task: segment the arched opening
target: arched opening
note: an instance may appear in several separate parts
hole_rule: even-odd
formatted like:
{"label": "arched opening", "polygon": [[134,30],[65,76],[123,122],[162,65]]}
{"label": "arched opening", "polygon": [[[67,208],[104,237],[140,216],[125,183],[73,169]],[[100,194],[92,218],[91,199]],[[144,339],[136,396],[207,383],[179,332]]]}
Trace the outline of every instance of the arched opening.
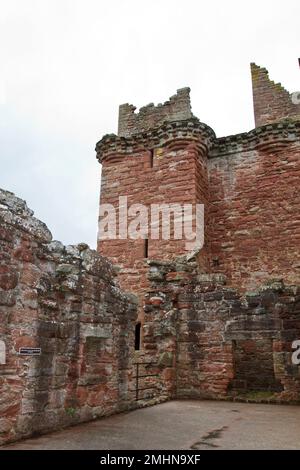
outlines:
{"label": "arched opening", "polygon": [[141,342],[141,322],[138,322],[135,326],[135,350],[140,350]]}
{"label": "arched opening", "polygon": [[0,364],[6,364],[6,347],[4,341],[0,340]]}

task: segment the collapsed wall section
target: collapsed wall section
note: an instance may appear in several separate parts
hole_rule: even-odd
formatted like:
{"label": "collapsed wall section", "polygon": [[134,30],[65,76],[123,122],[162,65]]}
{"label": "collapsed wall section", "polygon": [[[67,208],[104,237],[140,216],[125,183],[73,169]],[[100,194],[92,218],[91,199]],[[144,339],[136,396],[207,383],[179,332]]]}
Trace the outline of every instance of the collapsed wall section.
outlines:
{"label": "collapsed wall section", "polygon": [[149,276],[152,288],[146,301],[146,318],[145,349],[153,353],[164,347],[168,355],[169,369],[165,380],[174,380],[168,386],[173,388],[173,396],[180,398],[237,398],[242,400],[284,402],[300,402],[300,366],[293,363],[293,342],[300,339],[300,289],[294,285],[286,286],[279,278],[243,296],[236,290],[226,286],[226,277],[221,274],[207,274],[199,273],[196,262],[186,263],[179,259],[175,262],[151,261]]}
{"label": "collapsed wall section", "polygon": [[286,119],[293,120],[300,119],[300,91],[290,94],[280,83],[276,83],[269,78],[268,71],[263,67],[258,66],[252,62],[251,67],[252,86],[253,94],[253,103],[255,119],[255,126],[258,127]]}
{"label": "collapsed wall section", "polygon": [[134,344],[134,327],[136,320],[136,302],[133,296],[124,294],[118,287],[112,265],[104,258],[84,244],[73,246],[63,246],[60,242],[52,241],[51,233],[43,223],[33,217],[33,212],[28,209],[25,202],[6,191],[0,190],[0,197],[0,405],[0,443],[14,440],[34,434],[47,432],[65,426],[89,420],[126,409],[132,405],[135,398],[130,386],[132,372],[130,354]]}
{"label": "collapsed wall section", "polygon": [[119,111],[118,134],[121,137],[129,137],[132,135],[147,131],[160,125],[166,122],[185,120],[193,117],[190,101],[190,89],[186,87],[177,90],[177,93],[164,103],[156,106],[152,103],[140,108],[139,112],[135,113],[136,107],[127,103],[119,106]]}

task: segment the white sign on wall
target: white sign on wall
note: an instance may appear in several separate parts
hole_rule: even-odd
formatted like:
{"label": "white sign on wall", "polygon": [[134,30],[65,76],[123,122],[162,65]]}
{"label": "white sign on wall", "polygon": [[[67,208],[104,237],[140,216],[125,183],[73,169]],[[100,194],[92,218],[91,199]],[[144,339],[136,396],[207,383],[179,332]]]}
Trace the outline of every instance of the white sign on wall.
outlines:
{"label": "white sign on wall", "polygon": [[0,364],[6,364],[6,347],[4,341],[0,340]]}

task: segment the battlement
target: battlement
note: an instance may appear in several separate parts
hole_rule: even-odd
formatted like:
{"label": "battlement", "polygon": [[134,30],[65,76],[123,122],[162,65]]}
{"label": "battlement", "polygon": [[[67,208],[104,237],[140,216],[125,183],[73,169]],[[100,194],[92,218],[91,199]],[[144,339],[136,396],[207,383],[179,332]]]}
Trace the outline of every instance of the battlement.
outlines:
{"label": "battlement", "polygon": [[126,156],[130,156],[133,153],[137,154],[148,148],[159,148],[167,146],[177,141],[194,142],[199,145],[205,146],[208,158],[220,157],[239,153],[262,149],[266,152],[269,150],[275,153],[280,151],[285,147],[292,143],[300,140],[300,121],[285,120],[255,128],[248,132],[217,138],[213,130],[205,124],[200,122],[197,117],[183,122],[177,121],[164,124],[147,132],[136,134],[127,138],[121,137],[114,134],[106,134],[96,145],[97,158],[100,164],[107,160],[116,163]]}
{"label": "battlement", "polygon": [[207,151],[211,148],[216,139],[216,135],[210,127],[193,117],[191,119],[167,122],[146,132],[147,131],[136,133],[129,137],[118,136],[114,134],[106,134],[96,145],[97,158],[101,164],[104,161],[112,161],[116,162],[125,155],[132,155],[132,151],[136,154],[140,151],[151,148],[159,148],[174,144],[176,142],[193,142],[199,146],[204,146]]}
{"label": "battlement", "polygon": [[190,88],[186,87],[177,90],[177,93],[169,98],[169,100],[162,104],[161,103],[156,106],[152,103],[149,104],[141,108],[138,113],[135,112],[136,108],[134,105],[128,103],[120,105],[119,110],[119,114],[118,135],[122,137],[129,137],[138,133],[145,132],[166,122],[186,120],[193,117],[190,100]]}
{"label": "battlement", "polygon": [[208,155],[209,158],[228,156],[232,154],[235,155],[245,152],[260,150],[266,153],[271,152],[275,154],[281,151],[286,147],[295,142],[299,142],[300,138],[300,121],[295,121],[284,120],[281,122],[276,122],[256,128],[248,132],[222,137],[216,139],[213,146]]}
{"label": "battlement", "polygon": [[291,119],[300,120],[300,104],[298,95],[293,101],[293,97],[298,93],[290,94],[280,83],[276,83],[270,79],[267,69],[256,65],[255,63],[251,63],[252,88],[253,90],[253,102],[256,128],[258,127],[285,119]]}

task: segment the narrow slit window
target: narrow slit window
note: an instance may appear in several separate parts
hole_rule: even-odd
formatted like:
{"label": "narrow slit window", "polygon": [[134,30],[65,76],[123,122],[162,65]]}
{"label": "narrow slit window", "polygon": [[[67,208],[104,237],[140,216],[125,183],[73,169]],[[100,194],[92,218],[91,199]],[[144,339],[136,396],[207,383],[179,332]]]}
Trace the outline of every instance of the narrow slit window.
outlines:
{"label": "narrow slit window", "polygon": [[135,325],[135,350],[140,350],[141,338],[141,324],[140,322]]}
{"label": "narrow slit window", "polygon": [[147,237],[144,241],[144,258],[148,258],[148,254],[149,242]]}
{"label": "narrow slit window", "polygon": [[153,168],[154,164],[154,149],[150,149],[150,167]]}

